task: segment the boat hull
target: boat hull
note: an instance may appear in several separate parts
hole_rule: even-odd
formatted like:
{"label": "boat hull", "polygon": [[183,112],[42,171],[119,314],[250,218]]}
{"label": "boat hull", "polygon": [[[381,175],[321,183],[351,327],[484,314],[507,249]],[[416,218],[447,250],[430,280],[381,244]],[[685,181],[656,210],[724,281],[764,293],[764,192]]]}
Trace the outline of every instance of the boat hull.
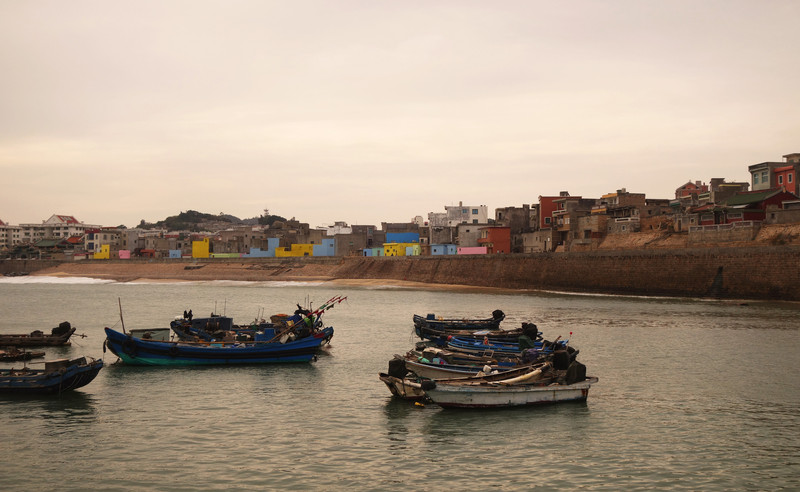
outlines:
{"label": "boat hull", "polygon": [[55,346],[64,346],[70,344],[69,340],[76,330],[74,327],[65,333],[60,335],[36,335],[18,334],[0,335],[0,346],[13,347],[32,347]]}
{"label": "boat hull", "polygon": [[426,393],[431,400],[440,406],[446,408],[495,408],[528,406],[550,404],[565,402],[577,402],[586,401],[591,385],[597,382],[599,378],[591,377],[583,381],[569,385],[551,385],[547,386],[531,385],[472,384],[466,385],[437,382],[435,388],[426,389]]}
{"label": "boat hull", "polygon": [[44,370],[6,370],[0,371],[0,393],[33,394],[56,394],[82,387],[90,383],[97,375],[103,366],[103,360],[94,360],[90,362],[75,363],[57,370],[50,371]]}
{"label": "boat hull", "polygon": [[330,327],[312,336],[286,343],[225,344],[213,342],[196,344],[152,341],[134,338],[106,327],[107,338],[105,346],[125,363],[135,365],[175,366],[198,365],[262,364],[273,363],[308,362],[314,358],[321,346],[329,335],[327,330],[332,331]]}
{"label": "boat hull", "polygon": [[465,330],[469,331],[484,330],[498,330],[500,324],[505,316],[502,312],[498,311],[498,315],[491,318],[477,319],[446,319],[438,318],[434,315],[430,314],[426,317],[414,314],[412,319],[416,329],[424,328],[438,331],[455,330]]}

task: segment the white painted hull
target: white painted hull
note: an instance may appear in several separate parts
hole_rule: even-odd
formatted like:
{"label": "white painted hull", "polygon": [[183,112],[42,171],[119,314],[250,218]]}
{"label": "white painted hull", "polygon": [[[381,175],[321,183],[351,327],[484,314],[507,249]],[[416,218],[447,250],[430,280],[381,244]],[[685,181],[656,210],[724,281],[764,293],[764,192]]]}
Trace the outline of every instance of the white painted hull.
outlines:
{"label": "white painted hull", "polygon": [[586,401],[591,385],[597,382],[598,378],[593,377],[571,385],[560,385],[542,386],[521,384],[517,385],[487,384],[465,384],[437,382],[435,388],[426,390],[427,396],[441,407],[481,408],[495,408],[547,404],[572,401]]}

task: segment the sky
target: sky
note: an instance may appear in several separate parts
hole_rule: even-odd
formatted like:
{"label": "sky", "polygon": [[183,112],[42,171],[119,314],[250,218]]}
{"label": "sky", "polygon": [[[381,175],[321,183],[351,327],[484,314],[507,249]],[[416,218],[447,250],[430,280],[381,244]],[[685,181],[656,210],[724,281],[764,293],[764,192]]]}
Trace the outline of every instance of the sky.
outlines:
{"label": "sky", "polygon": [[674,198],[675,189],[689,181],[751,181],[746,167],[800,151],[800,40],[797,36],[800,2],[793,0],[649,0],[399,1],[143,0],[137,1],[0,1],[0,220],[10,224],[39,223],[54,214],[72,215],[87,224],[135,227],[142,219],[152,223],[187,210],[249,218],[268,212],[318,226],[340,221],[358,225],[408,221],[452,205],[487,205],[491,217],[495,208],[530,204],[561,191],[593,199],[622,188],[654,198]]}

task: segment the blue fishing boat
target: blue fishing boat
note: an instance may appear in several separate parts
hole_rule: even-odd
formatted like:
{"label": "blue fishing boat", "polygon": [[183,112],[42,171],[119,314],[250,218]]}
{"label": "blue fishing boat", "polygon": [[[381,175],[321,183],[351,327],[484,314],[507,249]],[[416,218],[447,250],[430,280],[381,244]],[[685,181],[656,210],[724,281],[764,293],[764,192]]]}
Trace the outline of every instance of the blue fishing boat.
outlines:
{"label": "blue fishing boat", "polygon": [[[489,341],[452,337],[447,340],[447,347],[452,350],[456,350],[469,353],[478,354],[483,354],[489,352],[507,354],[518,354],[523,350],[518,343],[506,342],[491,342]],[[541,342],[536,342],[536,348],[541,348]]]}
{"label": "blue fishing boat", "polygon": [[103,361],[82,357],[70,360],[64,359],[45,362],[45,369],[33,369],[26,367],[19,369],[0,369],[0,393],[57,394],[82,387],[90,383],[97,375],[103,366]]}
{"label": "blue fishing boat", "polygon": [[333,336],[333,327],[328,327],[300,338],[294,333],[284,333],[270,338],[263,336],[251,342],[230,341],[196,342],[167,342],[139,339],[106,327],[106,340],[104,346],[126,363],[136,365],[181,366],[189,365],[281,363],[288,362],[308,362],[313,359],[322,345]]}

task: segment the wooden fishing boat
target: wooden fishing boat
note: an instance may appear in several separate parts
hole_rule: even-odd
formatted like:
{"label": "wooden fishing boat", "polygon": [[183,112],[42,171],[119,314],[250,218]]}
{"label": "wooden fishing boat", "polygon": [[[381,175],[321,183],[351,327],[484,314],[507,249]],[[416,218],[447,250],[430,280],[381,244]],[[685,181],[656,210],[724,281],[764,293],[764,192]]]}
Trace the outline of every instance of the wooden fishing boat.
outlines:
{"label": "wooden fishing boat", "polygon": [[[456,337],[448,338],[447,344],[447,348],[451,350],[474,354],[520,354],[523,350],[518,343],[506,342],[495,342],[471,339],[465,339]],[[541,347],[541,342],[539,342],[537,347]]]}
{"label": "wooden fishing boat", "polygon": [[28,334],[0,334],[0,346],[13,347],[63,346],[68,345],[70,338],[77,329],[73,327],[66,321],[59,324],[59,326],[52,328],[50,334],[46,334],[40,330],[36,330]]}
{"label": "wooden fishing boat", "polygon": [[444,341],[450,336],[464,338],[482,339],[486,337],[494,341],[517,342],[520,336],[526,335],[522,328],[518,328],[510,330],[496,329],[498,330],[456,330],[452,329],[444,330],[437,329],[424,326],[415,327],[415,334],[423,340]]}
{"label": "wooden fishing boat", "polygon": [[528,365],[512,368],[506,372],[476,375],[457,375],[451,378],[431,379],[420,377],[414,374],[410,375],[408,369],[402,361],[395,358],[389,361],[389,369],[387,373],[379,373],[379,378],[389,389],[393,396],[411,400],[420,400],[428,398],[425,392],[425,388],[431,385],[433,381],[442,382],[461,380],[472,380],[491,381],[523,377],[535,370],[545,366],[545,364]]}
{"label": "wooden fishing boat", "polygon": [[406,370],[422,378],[436,379],[451,378],[474,376],[480,373],[506,372],[515,368],[515,365],[510,365],[486,364],[482,365],[468,364],[451,364],[440,361],[428,361],[424,358],[417,358],[412,355],[403,356],[395,354],[393,359],[404,366]]}
{"label": "wooden fishing boat", "polygon": [[150,365],[173,366],[223,364],[252,364],[298,362],[307,362],[313,359],[323,344],[333,336],[333,327],[328,327],[304,337],[299,338],[293,333],[284,334],[287,338],[256,340],[252,342],[225,341],[203,342],[166,342],[147,340],[133,337],[106,327],[106,340],[104,346],[126,363],[137,365]]}
{"label": "wooden fishing boat", "polygon": [[65,391],[77,389],[90,383],[97,375],[103,366],[103,361],[82,357],[75,359],[64,359],[45,362],[45,369],[31,369],[26,367],[21,369],[0,369],[0,393],[44,393],[57,394]]}
{"label": "wooden fishing boat", "polygon": [[427,397],[419,382],[410,380],[405,378],[400,378],[384,373],[380,373],[379,378],[389,389],[392,395],[399,398],[415,401],[426,400]]}
{"label": "wooden fishing boat", "polygon": [[466,330],[470,331],[483,330],[498,330],[500,324],[506,316],[500,309],[493,311],[491,318],[475,318],[471,319],[467,318],[461,319],[451,318],[447,319],[438,317],[434,314],[428,314],[424,317],[419,315],[413,315],[413,320],[415,329],[420,329],[425,328],[439,330]]}
{"label": "wooden fishing boat", "polygon": [[26,361],[35,358],[40,358],[45,356],[45,352],[32,352],[28,351],[20,350],[16,348],[12,348],[11,350],[0,350],[0,362]]}
{"label": "wooden fishing boat", "polygon": [[422,388],[430,399],[440,406],[447,408],[496,408],[548,404],[563,402],[573,402],[586,401],[591,385],[598,382],[598,377],[588,377],[581,381],[568,384],[554,382],[541,384],[509,381],[459,381],[455,380],[443,381],[430,381],[428,385],[421,384]]}
{"label": "wooden fishing boat", "polygon": [[449,364],[464,365],[477,365],[481,366],[489,364],[516,365],[523,363],[523,358],[524,352],[521,354],[474,354],[455,350],[451,350],[434,345],[426,345],[423,343],[419,343],[414,350],[409,351],[408,354],[418,357],[424,357],[431,361],[438,359],[442,360]]}

